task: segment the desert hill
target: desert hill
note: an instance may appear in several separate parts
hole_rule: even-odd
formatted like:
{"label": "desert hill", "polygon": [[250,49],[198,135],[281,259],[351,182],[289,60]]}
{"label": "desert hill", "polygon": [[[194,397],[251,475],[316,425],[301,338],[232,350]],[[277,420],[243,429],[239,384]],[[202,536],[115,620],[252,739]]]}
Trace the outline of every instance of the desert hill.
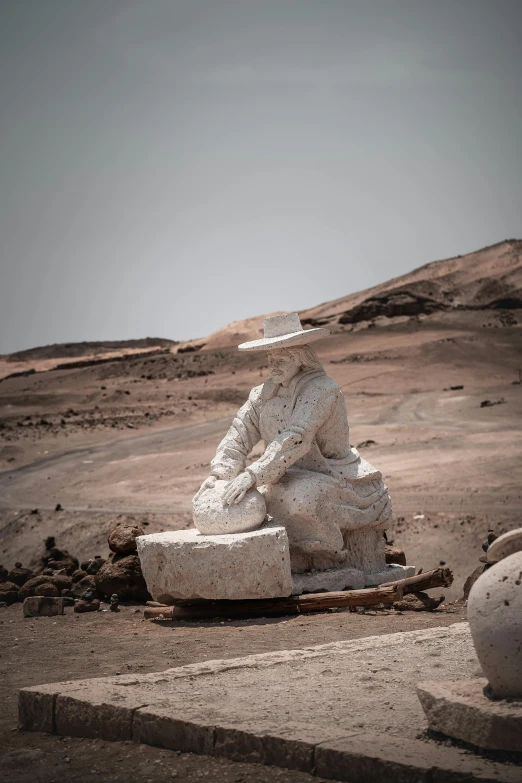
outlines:
{"label": "desert hill", "polygon": [[391,317],[405,315],[414,315],[452,309],[513,309],[522,307],[522,240],[511,239],[465,255],[429,263],[409,273],[369,289],[318,306],[302,313],[303,319],[311,324],[317,321],[324,323],[354,323],[379,316]]}
{"label": "desert hill", "polygon": [[[306,326],[326,326],[330,328],[351,324],[375,325],[375,319],[383,318],[388,319],[428,315],[435,312],[485,310],[489,309],[508,311],[522,308],[522,239],[509,239],[467,254],[428,263],[406,274],[367,289],[300,311],[301,322]],[[171,350],[177,353],[189,353],[235,346],[242,342],[263,337],[263,319],[269,315],[278,315],[279,311],[231,322],[207,336],[181,342],[159,337],[128,340],[55,344],[19,351],[0,358],[0,377],[7,374],[4,362],[16,364],[30,363],[37,371],[55,368],[60,363],[83,358],[112,360],[120,351],[122,355],[161,349]]]}
{"label": "desert hill", "polygon": [[173,346],[177,342],[164,338],[148,338],[113,341],[97,341],[73,343],[63,343],[37,347],[12,353],[2,358],[12,362],[45,360],[50,359],[66,359],[83,357],[89,355],[94,356],[127,349],[136,350]]}
{"label": "desert hill", "polygon": [[[496,309],[508,310],[522,308],[522,240],[510,239],[468,254],[426,264],[406,274],[368,289],[300,311],[303,325],[333,327],[337,325],[370,322],[379,317],[390,318],[425,315],[438,311]],[[207,337],[180,344],[178,350],[215,349],[262,337],[262,322],[266,314],[231,323]]]}

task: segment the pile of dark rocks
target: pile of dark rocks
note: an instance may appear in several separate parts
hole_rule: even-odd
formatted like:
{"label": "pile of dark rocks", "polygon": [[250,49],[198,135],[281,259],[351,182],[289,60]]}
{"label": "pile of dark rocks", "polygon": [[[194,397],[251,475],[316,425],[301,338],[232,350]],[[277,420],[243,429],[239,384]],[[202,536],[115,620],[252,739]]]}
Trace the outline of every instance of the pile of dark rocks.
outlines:
{"label": "pile of dark rocks", "polygon": [[116,612],[119,601],[145,602],[150,599],[137,554],[136,537],[145,533],[133,518],[120,518],[109,532],[108,541],[112,553],[107,560],[98,555],[81,562],[66,550],[58,547],[54,537],[50,537],[45,541],[43,550],[32,569],[23,567],[18,561],[10,571],[0,564],[0,603],[10,605],[16,602],[24,602],[26,598],[37,596],[64,598],[66,603],[73,604],[76,612],[98,611],[101,601],[111,602]]}
{"label": "pile of dark rocks", "polygon": [[144,535],[144,531],[131,517],[119,521],[111,530],[108,537],[108,542],[112,555],[105,561],[97,572],[95,578],[95,589],[104,596],[110,598],[115,594],[123,601],[145,602],[151,598],[146,586],[137,552],[136,537]]}

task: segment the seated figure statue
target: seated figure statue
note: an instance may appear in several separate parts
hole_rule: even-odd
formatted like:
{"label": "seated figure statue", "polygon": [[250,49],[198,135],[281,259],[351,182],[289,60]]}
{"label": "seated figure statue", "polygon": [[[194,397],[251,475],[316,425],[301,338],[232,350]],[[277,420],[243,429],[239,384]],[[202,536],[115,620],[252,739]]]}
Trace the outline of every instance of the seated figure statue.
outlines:
{"label": "seated figure statue", "polygon": [[[292,571],[296,573],[344,567],[358,568],[368,572],[376,572],[385,568],[383,531],[391,518],[391,502],[380,472],[361,457],[349,443],[349,427],[343,393],[337,383],[327,375],[310,344],[330,333],[327,329],[315,328],[304,330],[296,313],[266,318],[264,322],[264,338],[241,344],[238,349],[248,351],[268,350],[269,379],[251,391],[247,402],[240,408],[211,463],[211,475],[203,483],[196,497],[219,479],[229,482],[223,494],[223,503],[238,504],[252,486],[264,493],[268,513],[277,523],[285,526],[289,537]],[[263,455],[247,465],[248,455],[261,439],[264,443]]]}

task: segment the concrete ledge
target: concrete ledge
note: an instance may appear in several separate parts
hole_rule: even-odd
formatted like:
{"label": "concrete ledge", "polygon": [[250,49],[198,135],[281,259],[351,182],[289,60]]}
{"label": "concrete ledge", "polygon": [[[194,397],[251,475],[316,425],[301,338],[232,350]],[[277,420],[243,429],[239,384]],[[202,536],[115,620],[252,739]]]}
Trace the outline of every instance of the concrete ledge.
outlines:
{"label": "concrete ledge", "polygon": [[203,717],[199,720],[193,715],[189,721],[184,717],[182,708],[177,715],[171,706],[151,705],[136,710],[132,724],[132,739],[139,743],[162,747],[167,749],[204,755],[211,755],[214,747],[214,727],[208,724]]}
{"label": "concrete ledge", "polygon": [[497,783],[501,781],[521,781],[520,770],[513,767],[506,767],[500,773],[497,765],[466,754],[458,748],[450,748],[416,740],[371,734],[357,734],[329,743],[320,744],[315,751],[315,773],[319,776],[360,783],[466,783],[474,779],[483,783]]}
{"label": "concrete ledge", "polygon": [[34,731],[40,731],[50,733],[55,733],[54,717],[55,711],[55,703],[59,689],[62,683],[58,683],[55,692],[48,686],[40,686],[35,689],[24,689],[20,690],[18,703],[19,721],[22,727]]}
{"label": "concrete ledge", "polygon": [[264,733],[257,725],[246,725],[240,728],[236,726],[217,726],[215,732],[215,744],[211,755],[221,756],[233,760],[281,767],[303,771],[311,773],[314,766],[314,743],[298,739],[294,737],[285,737]]}
{"label": "concrete ledge", "polygon": [[472,680],[465,680],[453,682],[423,682],[418,685],[417,692],[431,730],[448,735],[484,749],[522,752],[522,700],[491,700],[484,695],[483,690],[488,681],[483,678]]}
{"label": "concrete ledge", "polygon": [[121,741],[130,740],[132,735],[131,729],[133,708],[131,703],[124,704],[106,703],[102,694],[91,693],[87,691],[81,699],[76,695],[58,695],[55,707],[55,719],[56,733],[60,735],[66,735],[111,741]]}
{"label": "concrete ledge", "polygon": [[20,691],[19,719],[24,729],[53,731],[60,734],[114,740],[131,740],[172,749],[290,768],[357,783],[438,783],[479,781],[501,783],[520,783],[520,769],[474,756],[465,751],[414,739],[426,723],[415,689],[416,671],[432,676],[469,678],[478,666],[467,622],[447,627],[385,635],[226,660],[209,661],[145,675],[127,675],[35,686]]}

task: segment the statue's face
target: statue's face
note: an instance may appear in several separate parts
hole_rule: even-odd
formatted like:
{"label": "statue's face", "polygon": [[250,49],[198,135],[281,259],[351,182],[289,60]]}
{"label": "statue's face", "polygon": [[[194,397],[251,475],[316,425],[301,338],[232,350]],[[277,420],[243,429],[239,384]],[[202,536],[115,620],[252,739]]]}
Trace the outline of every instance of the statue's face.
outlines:
{"label": "statue's face", "polygon": [[275,349],[268,352],[268,364],[270,376],[274,382],[287,388],[291,381],[300,369],[300,361],[296,355],[291,351],[287,349]]}

